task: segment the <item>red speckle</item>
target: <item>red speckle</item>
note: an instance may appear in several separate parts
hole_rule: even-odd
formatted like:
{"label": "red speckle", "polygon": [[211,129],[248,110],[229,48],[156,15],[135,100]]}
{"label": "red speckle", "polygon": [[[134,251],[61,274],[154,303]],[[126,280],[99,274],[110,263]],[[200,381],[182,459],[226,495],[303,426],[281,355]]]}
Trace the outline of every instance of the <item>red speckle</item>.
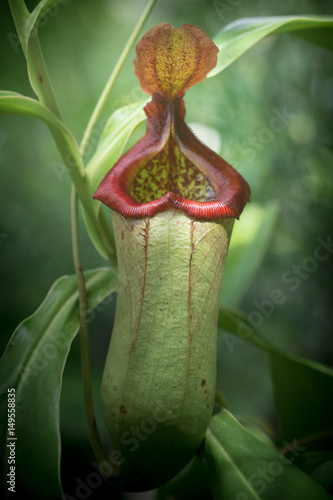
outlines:
{"label": "red speckle", "polygon": [[43,79],[42,75],[39,75],[39,79],[41,83],[43,83]]}
{"label": "red speckle", "polygon": [[127,412],[127,410],[124,405],[120,405],[119,408],[120,411],[124,416]]}
{"label": "red speckle", "polygon": [[[181,97],[169,101],[159,94],[155,93],[152,100],[145,108],[147,119],[147,134],[123,155],[103,179],[93,197],[127,218],[153,217],[157,213],[172,209],[181,210],[193,218],[206,220],[224,218],[239,218],[244,206],[250,199],[250,187],[240,174],[229,164],[197,139],[185,123],[185,105]],[[157,158],[161,162],[160,154],[164,154],[167,140],[170,146],[176,145],[187,162],[193,163],[192,159],[196,159],[195,167],[205,178],[210,185],[214,187],[215,196],[213,200],[196,201],[182,197],[174,185],[170,191],[155,199],[142,203],[132,196],[131,191],[133,183],[143,166],[149,166],[151,159]],[[175,130],[175,143],[169,138],[171,129]],[[168,160],[172,159],[169,152]]]}
{"label": "red speckle", "polygon": [[201,387],[204,387],[206,384],[206,380],[204,379],[202,379],[201,383]]}

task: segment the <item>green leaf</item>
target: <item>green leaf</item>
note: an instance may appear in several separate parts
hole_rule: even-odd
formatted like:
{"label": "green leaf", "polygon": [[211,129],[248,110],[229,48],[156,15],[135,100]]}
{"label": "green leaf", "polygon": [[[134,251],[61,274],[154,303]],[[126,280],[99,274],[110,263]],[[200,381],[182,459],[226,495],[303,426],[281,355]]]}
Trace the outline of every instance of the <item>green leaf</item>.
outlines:
{"label": "green leaf", "polygon": [[267,445],[271,447],[274,446],[274,442],[268,434],[266,430],[257,423],[247,418],[238,416],[238,422],[243,426],[246,431],[252,435],[257,439]]}
{"label": "green leaf", "polygon": [[317,439],[319,447],[322,445],[321,440],[333,443],[332,402],[329,395],[333,394],[333,371],[330,375],[316,363],[313,367],[313,362],[294,360],[280,354],[272,353],[270,357],[271,370],[276,403],[283,431],[284,438],[289,441],[299,437],[315,447]]}
{"label": "green leaf", "polygon": [[[38,37],[38,24],[48,11],[60,3],[60,0],[41,0],[30,15],[23,1],[8,0],[27,62],[29,78],[32,87],[41,102],[47,106],[53,113],[61,119],[61,115],[47,70]],[[96,204],[92,204],[91,195],[94,190],[93,186],[89,189],[86,179],[75,178],[76,168],[82,169],[82,157],[77,158],[72,155],[72,150],[62,143],[62,137],[58,137],[57,130],[51,130],[67,167],[72,170],[71,177],[84,208],[85,221],[88,231],[93,243],[102,256],[107,259],[113,264],[115,260],[115,251],[113,235],[111,229],[106,223]],[[148,4],[126,47],[124,54],[126,55],[139,30],[154,4],[156,0],[151,0]],[[122,58],[120,63],[115,69],[108,84],[108,93],[111,88],[115,77],[123,62]],[[103,98],[99,105],[99,113],[105,102],[106,96],[103,91]]]}
{"label": "green leaf", "polygon": [[115,248],[113,236],[110,228],[100,220],[98,212],[98,203],[91,200],[91,191],[76,140],[65,124],[45,106],[39,102],[28,97],[9,91],[0,91],[0,114],[13,114],[37,118],[43,120],[48,126],[58,147],[76,189],[81,202],[84,208],[85,220],[89,220],[89,233],[93,242],[100,252],[106,259],[110,259],[113,264],[115,260]]}
{"label": "green leaf", "polygon": [[[87,232],[92,242],[96,249],[104,259],[108,260],[112,266],[116,266],[117,260],[115,250],[115,244],[114,237],[111,225],[111,217],[109,217],[109,221],[106,217],[100,202],[93,200],[92,203],[92,208],[94,215],[94,219],[92,219],[84,209],[82,213]],[[96,219],[97,221],[97,231],[96,228]]]}
{"label": "green leaf", "polygon": [[64,123],[51,111],[41,103],[34,99],[27,97],[15,92],[7,91],[0,91],[0,114],[10,114],[38,118],[45,122],[48,126],[59,148],[61,154],[68,167],[69,172],[73,179],[73,183],[77,181],[77,175],[84,176],[84,169],[81,157],[79,152],[77,143],[73,135]]}
{"label": "green leaf", "polygon": [[62,0],[42,0],[30,14],[23,2],[18,2],[15,0],[9,0],[9,4],[24,53],[26,58],[29,78],[31,86],[41,102],[47,106],[55,115],[61,118],[61,115],[45,63],[38,37],[38,25],[41,19]]}
{"label": "green leaf", "polygon": [[25,25],[26,47],[26,56],[29,78],[32,87],[41,102],[45,103],[55,114],[61,118],[61,115],[51,82],[44,60],[38,37],[38,27],[39,23],[44,16],[62,0],[44,0],[39,3],[29,17]]}
{"label": "green leaf", "polygon": [[8,0],[9,5],[16,28],[17,34],[18,34],[24,55],[26,56],[26,42],[27,38],[25,34],[25,29],[26,23],[29,18],[30,14],[26,6],[24,1],[18,2],[14,0]]}
{"label": "green leaf", "polygon": [[[4,485],[9,471],[8,456],[9,451],[7,438],[8,434],[7,405],[8,389],[15,389],[16,408],[15,425],[15,460],[16,492],[26,498],[58,500],[61,496],[60,473],[60,452],[59,405],[63,371],[71,344],[79,328],[77,283],[76,276],[67,276],[61,278],[54,283],[44,301],[34,314],[20,324],[10,340],[0,365],[0,409],[2,430],[0,439]],[[85,272],[89,306],[91,310],[107,296],[115,290],[115,275],[110,269],[102,268]],[[6,488],[6,497],[10,493]]]}
{"label": "green leaf", "polygon": [[236,221],[232,236],[224,273],[221,294],[221,304],[235,307],[239,305],[255,276],[266,254],[269,245],[271,241],[279,211],[277,203],[272,202],[262,207],[255,204],[250,204],[241,216],[240,221]]}
{"label": "green leaf", "polygon": [[213,500],[204,473],[203,468],[197,456],[173,479],[158,489],[156,500]]}
{"label": "green leaf", "polygon": [[322,463],[312,472],[311,476],[317,481],[325,487],[331,493],[333,493],[333,459],[327,461]]}
{"label": "green leaf", "polygon": [[110,117],[104,129],[96,152],[87,166],[86,170],[90,183],[91,195],[95,192],[100,182],[116,162],[122,153],[131,134],[138,125],[145,120],[146,116],[143,109],[148,100],[143,100],[118,109]]}
{"label": "green leaf", "polygon": [[64,0],[41,0],[36,6],[29,17],[29,19],[27,23],[27,30],[31,31],[37,26],[40,21],[48,12],[54,8]]}
{"label": "green leaf", "polygon": [[198,455],[204,467],[208,482],[215,500],[278,500],[282,498],[286,500],[327,500],[331,497],[321,486],[300,470],[276,450],[260,441],[248,432],[244,428],[225,408],[212,418],[203,445]]}
{"label": "green leaf", "polygon": [[246,314],[244,313],[228,307],[220,307],[218,321],[219,328],[226,330],[240,339],[236,341],[238,344],[242,344],[245,340],[250,342],[256,346],[270,353],[282,356],[289,360],[305,364],[305,365],[322,372],[331,377],[333,376],[333,370],[330,368],[318,362],[314,361],[292,354],[284,352],[279,349],[258,334],[250,323]]}
{"label": "green leaf", "polygon": [[[214,76],[223,70],[263,38],[272,34],[287,32],[294,32],[294,34],[332,48],[333,20],[333,16],[323,16],[305,15],[303,16],[281,16],[244,18],[233,22],[224,27],[213,39],[219,50],[217,66],[209,73],[208,77]],[[305,30],[313,30],[306,34]]]}
{"label": "green leaf", "polygon": [[36,30],[40,21],[48,12],[63,0],[43,0],[38,3],[34,10],[30,13],[26,6],[24,1],[18,2],[14,0],[9,0],[9,3],[16,26],[23,50],[26,56],[27,46],[29,39],[32,35],[36,35]]}
{"label": "green leaf", "polygon": [[223,334],[225,341],[230,352],[247,340],[270,354],[271,367],[276,403],[282,426],[284,439],[290,440],[307,437],[307,443],[322,438],[327,439],[333,435],[331,411],[331,401],[328,395],[333,393],[333,370],[321,363],[288,353],[282,351],[271,344],[256,333],[245,314],[236,311],[229,308],[220,308],[218,326],[236,336],[230,339],[228,332]]}
{"label": "green leaf", "polygon": [[[102,134],[97,150],[87,166],[86,171],[89,181],[90,196],[93,195],[101,181],[110,169],[117,161],[124,149],[129,138],[135,129],[145,118],[143,107],[149,100],[143,100],[118,109],[111,116],[107,122]],[[104,248],[109,245],[109,254],[114,252],[115,245],[111,228],[111,222],[106,221],[100,203],[96,199],[93,203],[94,212],[101,229],[100,234],[108,234],[108,238],[102,243],[101,239],[95,230],[95,225],[84,211],[83,216],[87,231],[96,248],[104,258],[109,258]]]}

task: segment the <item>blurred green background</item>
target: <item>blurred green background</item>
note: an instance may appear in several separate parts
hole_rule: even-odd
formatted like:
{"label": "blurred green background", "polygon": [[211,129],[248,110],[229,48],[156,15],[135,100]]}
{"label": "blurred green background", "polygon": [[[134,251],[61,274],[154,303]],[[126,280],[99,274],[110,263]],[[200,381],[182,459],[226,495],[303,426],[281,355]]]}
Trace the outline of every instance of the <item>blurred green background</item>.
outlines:
{"label": "blurred green background", "polygon": [[[186,97],[187,123],[198,123],[214,129],[221,142],[220,154],[246,177],[252,189],[252,203],[261,206],[274,201],[279,205],[279,215],[267,253],[257,275],[240,304],[241,309],[249,314],[278,287],[287,298],[264,321],[258,332],[283,349],[332,365],[333,357],[332,328],[332,255],[307,272],[318,238],[325,240],[332,234],[333,166],[332,142],[333,66],[332,52],[289,34],[270,36],[258,44],[223,72],[188,91]],[[38,120],[0,115],[0,265],[1,353],[16,325],[36,309],[58,276],[73,273],[69,213],[70,182],[48,129]],[[145,4],[143,0],[66,0],[42,21],[39,36],[54,87],[66,122],[79,141],[100,93]],[[246,343],[236,345],[232,353],[220,335],[218,361],[218,387],[223,390],[232,412],[260,423],[276,437],[279,429],[265,354]],[[142,33],[159,22],[171,22],[176,28],[185,23],[198,25],[212,37],[225,25],[241,17],[302,14],[333,14],[333,3],[325,0],[246,0],[221,2],[212,0],[159,0]],[[82,404],[78,342],[76,338],[65,373],[62,402],[65,492],[75,491],[75,478],[89,474],[93,457],[89,447]],[[0,3],[0,90],[11,90],[34,97],[27,78],[25,62],[6,1]],[[115,297],[110,305],[100,306],[91,322],[91,342],[94,388],[98,407],[98,388],[111,332],[115,302]],[[105,120],[115,109],[144,97],[134,73],[132,62],[135,53],[133,49],[110,98],[107,110],[96,129],[88,155],[92,153]],[[85,269],[106,265],[103,259],[97,255],[82,226],[81,243]],[[290,270],[290,277],[296,272],[294,266],[304,266],[297,290],[293,290],[281,277]],[[272,118],[283,115],[279,131],[273,129]],[[26,3],[31,10],[38,3],[31,1]],[[97,498],[104,498],[100,489]]]}

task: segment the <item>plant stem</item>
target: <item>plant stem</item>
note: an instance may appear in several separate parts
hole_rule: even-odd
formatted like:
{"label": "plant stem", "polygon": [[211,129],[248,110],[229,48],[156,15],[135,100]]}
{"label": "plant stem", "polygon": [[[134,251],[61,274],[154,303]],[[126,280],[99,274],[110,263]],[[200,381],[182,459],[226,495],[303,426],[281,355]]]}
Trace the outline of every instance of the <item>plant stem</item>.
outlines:
{"label": "plant stem", "polygon": [[284,440],[284,445],[280,447],[279,452],[284,455],[296,449],[301,446],[308,445],[314,441],[332,436],[333,432],[333,428],[318,432],[309,435],[303,436],[292,440],[294,441],[287,443]]}
{"label": "plant stem", "polygon": [[[80,338],[81,358],[84,398],[86,414],[88,424],[90,439],[95,455],[99,463],[103,463],[108,465],[108,475],[110,479],[114,479],[119,476],[119,468],[112,465],[109,460],[102,444],[97,427],[93,403],[93,398],[91,386],[89,346],[89,334],[87,317],[88,311],[86,285],[81,260],[79,245],[78,202],[77,192],[74,185],[72,185],[71,212],[73,257],[78,283],[80,326]],[[80,152],[83,157],[90,139],[93,129],[104,107],[116,79],[143,25],[157,0],[149,0],[149,1],[144,11],[130,37],[105,87],[99,99],[90,119],[82,140],[80,148]]]}
{"label": "plant stem", "polygon": [[80,253],[79,244],[78,204],[78,197],[74,185],[72,185],[71,202],[71,215],[72,237],[73,257],[75,270],[78,282],[79,304],[80,330],[80,337],[81,359],[84,399],[86,414],[88,425],[91,444],[95,455],[99,464],[104,463],[108,464],[108,477],[115,478],[119,475],[119,470],[110,463],[104,449],[98,432],[93,403],[93,398],[91,386],[89,347],[89,336],[87,316],[88,312],[87,297],[85,282]]}
{"label": "plant stem", "polygon": [[[78,283],[80,327],[80,338],[81,358],[84,398],[86,414],[88,425],[91,444],[96,457],[99,463],[106,463],[110,479],[114,479],[119,476],[119,467],[115,467],[111,464],[103,447],[97,427],[93,403],[93,398],[91,386],[89,344],[89,334],[87,316],[88,312],[87,295],[84,276],[81,259],[79,244],[78,203],[78,196],[74,185],[72,184],[71,205],[72,240],[74,265]],[[80,148],[80,152],[83,158],[85,152],[95,125],[104,107],[117,77],[141,29],[157,0],[149,0],[147,5],[129,39],[98,101],[89,121],[82,140]]]}
{"label": "plant stem", "polygon": [[82,140],[80,148],[81,153],[83,157],[89,142],[90,138],[97,121],[106,103],[115,81],[119,74],[130,51],[141,29],[157,0],[149,0],[138,22],[122,52],[118,61],[112,72],[110,77],[102,92],[89,121]]}
{"label": "plant stem", "polygon": [[29,79],[32,88],[38,97],[39,101],[51,110],[59,119],[63,121],[62,115],[56,98],[48,72],[46,66],[38,35],[38,27],[40,16],[34,17],[34,22],[30,27],[31,31],[27,30],[27,23],[36,10],[45,14],[50,10],[51,6],[47,8],[40,9],[38,5],[30,15],[24,1],[18,2],[15,0],[8,0],[12,15],[24,54],[26,59]]}

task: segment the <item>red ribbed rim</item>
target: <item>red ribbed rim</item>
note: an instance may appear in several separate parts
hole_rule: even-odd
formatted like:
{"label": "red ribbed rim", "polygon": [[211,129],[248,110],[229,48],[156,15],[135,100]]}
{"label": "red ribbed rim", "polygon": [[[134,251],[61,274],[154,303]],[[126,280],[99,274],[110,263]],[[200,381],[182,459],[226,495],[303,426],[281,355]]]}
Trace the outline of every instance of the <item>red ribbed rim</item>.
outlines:
{"label": "red ribbed rim", "polygon": [[[198,140],[184,122],[185,112],[185,106],[182,98],[170,101],[155,93],[153,99],[145,108],[147,116],[147,131],[144,137],[124,155],[119,160],[102,181],[93,198],[101,201],[110,208],[129,218],[137,218],[145,216],[153,216],[157,213],[170,209],[178,209],[197,219],[238,218],[243,210],[245,205],[250,199],[250,187],[243,177],[230,165],[224,160]],[[153,159],[160,153],[171,137],[176,143],[180,151],[205,177],[214,189],[215,199],[211,201],[197,201],[189,200],[170,192],[155,200],[144,203],[140,203],[131,196],[130,192],[131,184],[136,175]]]}

